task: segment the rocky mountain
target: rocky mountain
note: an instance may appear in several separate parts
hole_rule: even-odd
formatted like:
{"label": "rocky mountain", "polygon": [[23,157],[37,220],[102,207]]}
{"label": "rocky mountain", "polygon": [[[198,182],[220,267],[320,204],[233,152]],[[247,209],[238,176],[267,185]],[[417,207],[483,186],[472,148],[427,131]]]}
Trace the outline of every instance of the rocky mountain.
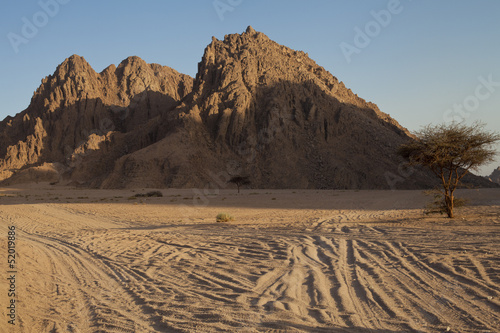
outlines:
{"label": "rocky mountain", "polygon": [[496,168],[489,177],[489,179],[490,181],[495,183],[500,184],[500,167]]}
{"label": "rocky mountain", "polygon": [[[35,93],[28,108],[14,117],[9,117],[0,123],[0,179],[6,184],[23,181],[56,181],[103,188],[146,187],[225,187],[230,175],[249,175],[253,187],[270,188],[422,188],[434,185],[433,178],[424,172],[403,170],[401,160],[395,153],[396,147],[412,138],[407,130],[373,104],[360,98],[336,78],[302,52],[281,45],[249,27],[245,33],[227,35],[223,40],[213,39],[205,50],[195,79],[167,67],[146,63],[138,57],[127,58],[118,67],[112,66],[97,74],[83,58],[75,55],[64,61],[51,76],[45,78]],[[487,184],[482,179],[471,177],[472,182]]]}
{"label": "rocky mountain", "polygon": [[[100,182],[94,178],[104,179],[115,159],[122,154],[116,150],[122,134],[134,131],[162,113],[175,109],[183,98],[192,91],[193,79],[170,68],[154,64],[149,65],[137,57],[129,57],[117,67],[112,65],[97,74],[81,56],[73,55],[58,66],[54,74],[43,79],[41,85],[34,94],[28,108],[14,117],[8,117],[0,123],[0,179],[20,178],[25,178],[24,170],[46,163],[53,164],[58,174],[64,171],[60,176],[71,179],[82,170],[82,178],[89,180],[95,185]],[[121,144],[119,149],[126,149],[125,145]],[[109,155],[110,150],[119,155]]]}

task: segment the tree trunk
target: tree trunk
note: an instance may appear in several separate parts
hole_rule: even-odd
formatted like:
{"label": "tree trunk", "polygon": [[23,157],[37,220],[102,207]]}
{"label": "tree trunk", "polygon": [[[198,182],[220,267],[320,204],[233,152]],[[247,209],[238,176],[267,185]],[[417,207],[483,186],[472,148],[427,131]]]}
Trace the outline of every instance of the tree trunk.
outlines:
{"label": "tree trunk", "polygon": [[449,218],[453,218],[454,216],[454,200],[453,193],[448,194],[447,192],[445,195],[446,212]]}

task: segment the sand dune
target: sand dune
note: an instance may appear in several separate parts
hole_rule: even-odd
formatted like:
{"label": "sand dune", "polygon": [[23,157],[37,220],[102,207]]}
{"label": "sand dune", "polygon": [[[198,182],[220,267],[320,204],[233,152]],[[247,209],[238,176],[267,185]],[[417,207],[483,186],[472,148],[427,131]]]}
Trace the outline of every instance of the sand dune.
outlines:
{"label": "sand dune", "polygon": [[[80,190],[39,185],[36,189],[8,188],[0,190],[0,235],[6,235],[9,224],[17,226],[17,250],[19,257],[17,279],[18,303],[16,328],[5,323],[6,282],[2,278],[2,331],[11,332],[387,332],[497,332],[500,324],[500,190],[462,190],[462,195],[470,198],[473,205],[460,211],[456,219],[423,216],[421,208],[427,199],[418,191],[293,191],[247,190],[238,195],[231,189],[201,199],[193,190],[164,190],[165,197],[128,200],[131,191],[102,191]],[[236,221],[215,224],[215,216],[222,211],[232,214]],[[192,204],[205,198],[206,207]],[[6,253],[5,242],[1,242],[1,253]]]}

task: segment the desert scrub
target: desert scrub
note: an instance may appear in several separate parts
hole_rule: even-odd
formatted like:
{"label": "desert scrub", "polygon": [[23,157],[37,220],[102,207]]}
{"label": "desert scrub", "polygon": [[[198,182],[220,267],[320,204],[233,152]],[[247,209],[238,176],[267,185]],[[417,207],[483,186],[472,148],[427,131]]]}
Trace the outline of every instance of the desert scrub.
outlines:
{"label": "desert scrub", "polygon": [[216,222],[225,222],[232,221],[235,219],[230,214],[224,213],[219,213],[216,217]]}
{"label": "desert scrub", "polygon": [[133,196],[138,197],[163,197],[163,196],[162,192],[158,191],[152,191],[145,194],[143,193],[136,194]]}
{"label": "desert scrub", "polygon": [[[438,190],[430,190],[428,191],[424,191],[425,195],[434,197],[432,201],[426,205],[424,212],[425,215],[436,214],[447,214],[448,205],[446,201],[443,197],[441,192]],[[468,200],[461,198],[454,197],[453,208],[458,208],[466,206],[468,204]]]}

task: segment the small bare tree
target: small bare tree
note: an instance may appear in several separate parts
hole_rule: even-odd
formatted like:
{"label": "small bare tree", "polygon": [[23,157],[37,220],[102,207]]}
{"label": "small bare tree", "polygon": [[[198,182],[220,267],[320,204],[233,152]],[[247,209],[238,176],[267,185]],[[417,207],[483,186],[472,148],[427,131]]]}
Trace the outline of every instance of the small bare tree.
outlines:
{"label": "small bare tree", "polygon": [[493,160],[496,154],[494,144],[500,140],[500,134],[486,131],[483,124],[477,123],[470,126],[453,123],[448,125],[427,126],[416,134],[416,139],[400,147],[398,153],[409,161],[409,165],[421,165],[428,168],[440,179],[442,188],[438,190],[443,196],[443,209],[450,219],[454,217],[454,193],[463,177],[471,170],[476,170],[480,166]]}
{"label": "small bare tree", "polygon": [[234,176],[227,182],[236,184],[236,185],[238,189],[238,193],[240,193],[240,188],[242,185],[246,185],[250,184],[250,182],[249,177],[245,176]]}

